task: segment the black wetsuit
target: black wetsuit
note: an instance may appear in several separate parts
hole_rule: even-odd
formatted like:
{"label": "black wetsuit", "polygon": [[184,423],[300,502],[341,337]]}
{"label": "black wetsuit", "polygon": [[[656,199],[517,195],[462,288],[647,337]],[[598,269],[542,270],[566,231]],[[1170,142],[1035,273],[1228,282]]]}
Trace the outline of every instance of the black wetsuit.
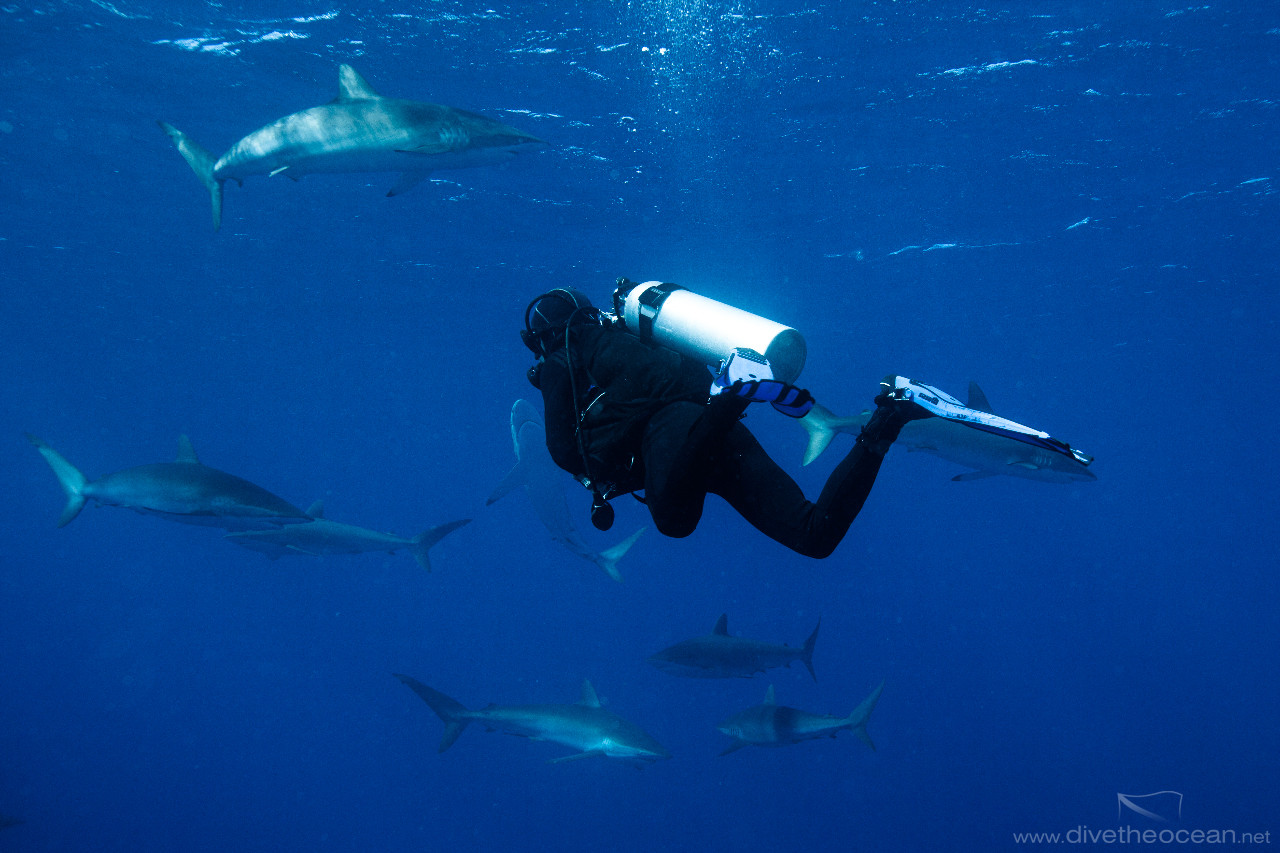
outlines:
{"label": "black wetsuit", "polygon": [[[671,538],[689,536],[698,524],[707,492],[720,496],[762,533],[799,553],[816,559],[828,556],[840,542],[868,496],[886,452],[900,428],[867,429],[829,478],[817,502],[809,502],[793,479],[773,461],[740,419],[746,403],[726,393],[709,399],[711,376],[705,365],[646,342],[616,327],[574,326],[569,345],[552,351],[538,370],[538,384],[544,399],[547,445],[554,462],[577,478],[616,485],[616,491],[641,490],[658,530]],[[581,446],[576,426],[579,411],[582,415]]]}

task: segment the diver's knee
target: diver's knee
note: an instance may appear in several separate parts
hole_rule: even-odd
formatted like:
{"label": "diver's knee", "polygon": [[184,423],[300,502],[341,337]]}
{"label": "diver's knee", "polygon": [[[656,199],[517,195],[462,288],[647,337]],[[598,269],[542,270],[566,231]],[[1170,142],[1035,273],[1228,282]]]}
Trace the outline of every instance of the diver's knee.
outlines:
{"label": "diver's knee", "polygon": [[819,545],[809,545],[803,550],[799,551],[802,555],[817,560],[825,559],[833,554],[836,546],[835,543],[826,543]]}
{"label": "diver's knee", "polygon": [[663,536],[674,538],[686,538],[693,533],[697,525],[697,519],[669,518],[665,517],[661,518],[654,516],[654,522],[656,527]]}
{"label": "diver's knee", "polygon": [[830,537],[819,539],[805,538],[791,546],[798,554],[812,559],[819,560],[825,559],[833,554],[840,541],[839,539],[832,540]]}

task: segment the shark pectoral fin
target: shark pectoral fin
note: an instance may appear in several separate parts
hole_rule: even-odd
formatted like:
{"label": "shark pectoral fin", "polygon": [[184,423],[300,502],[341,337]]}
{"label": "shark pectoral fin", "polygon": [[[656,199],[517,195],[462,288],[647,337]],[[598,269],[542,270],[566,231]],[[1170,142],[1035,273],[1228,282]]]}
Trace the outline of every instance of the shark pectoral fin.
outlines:
{"label": "shark pectoral fin", "polygon": [[733,742],[727,747],[719,753],[719,756],[723,756],[734,752],[746,746],[750,745],[748,741],[738,739]]}
{"label": "shark pectoral fin", "polygon": [[516,488],[528,484],[527,467],[518,461],[493,491],[486,500],[486,505],[491,505]]}
{"label": "shark pectoral fin", "polygon": [[592,758],[602,758],[607,756],[602,750],[591,750],[580,753],[547,760],[551,764],[556,764]]}
{"label": "shark pectoral fin", "polygon": [[402,173],[396,182],[388,191],[386,195],[388,197],[399,195],[411,189],[429,177],[431,171],[425,170],[423,171],[409,171]]}
{"label": "shark pectoral fin", "polygon": [[452,153],[466,148],[468,145],[465,139],[458,141],[430,141],[404,148],[395,149],[396,153],[422,155],[438,155]]}
{"label": "shark pectoral fin", "polygon": [[979,480],[999,476],[998,472],[983,470],[979,470],[956,475],[951,480],[955,482],[965,482]]}
{"label": "shark pectoral fin", "polygon": [[262,531],[242,531],[225,534],[223,538],[235,544],[250,550],[256,551],[266,556],[273,561],[290,553],[288,548],[268,539],[263,539],[255,534]]}
{"label": "shark pectoral fin", "polygon": [[308,556],[321,557],[323,554],[305,549],[293,544],[290,544],[283,547],[290,552]]}
{"label": "shark pectoral fin", "polygon": [[287,171],[291,168],[290,164],[276,168],[268,173],[269,177],[273,177],[282,174],[286,177],[295,182],[299,181],[300,177],[293,172]]}

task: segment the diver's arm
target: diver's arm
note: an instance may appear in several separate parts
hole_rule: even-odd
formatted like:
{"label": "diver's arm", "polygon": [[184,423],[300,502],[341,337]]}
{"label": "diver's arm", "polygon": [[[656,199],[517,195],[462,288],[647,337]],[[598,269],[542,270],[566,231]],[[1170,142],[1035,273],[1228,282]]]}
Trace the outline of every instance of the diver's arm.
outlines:
{"label": "diver's arm", "polygon": [[577,445],[577,415],[568,368],[561,354],[555,354],[544,362],[540,371],[539,384],[543,397],[546,444],[553,461],[560,467],[578,478],[585,475],[582,458]]}

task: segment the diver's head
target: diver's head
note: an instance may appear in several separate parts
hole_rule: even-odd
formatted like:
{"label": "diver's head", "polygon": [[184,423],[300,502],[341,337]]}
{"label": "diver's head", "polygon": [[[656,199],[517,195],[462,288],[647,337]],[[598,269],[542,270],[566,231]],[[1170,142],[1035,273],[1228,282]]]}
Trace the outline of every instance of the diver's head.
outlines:
{"label": "diver's head", "polygon": [[522,342],[537,356],[544,356],[563,342],[566,328],[581,322],[599,323],[599,312],[583,292],[567,287],[559,287],[537,296],[527,307],[525,317],[525,328],[521,333]]}

